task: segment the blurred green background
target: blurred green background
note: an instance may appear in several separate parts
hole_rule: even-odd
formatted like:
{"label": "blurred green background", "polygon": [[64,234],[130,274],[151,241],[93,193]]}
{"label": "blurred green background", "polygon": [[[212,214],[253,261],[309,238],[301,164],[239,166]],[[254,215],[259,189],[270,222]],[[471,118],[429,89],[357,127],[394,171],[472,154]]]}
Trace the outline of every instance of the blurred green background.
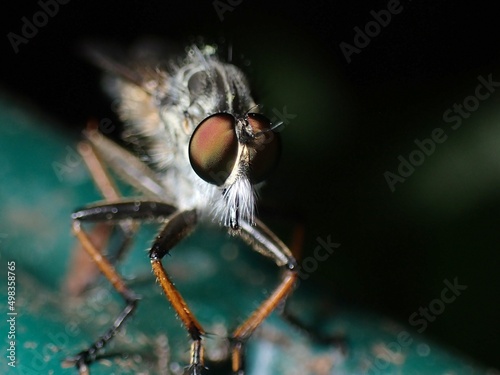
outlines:
{"label": "blurred green background", "polygon": [[[230,5],[220,18],[215,8],[220,2],[109,2],[104,4],[69,2],[15,53],[7,38],[3,38],[1,86],[65,125],[56,130],[76,138],[89,116],[115,119],[109,102],[99,88],[99,73],[76,54],[77,44],[86,39],[109,40],[128,44],[140,36],[153,35],[181,43],[199,35],[232,45],[234,63],[244,66],[257,92],[257,100],[271,118],[285,112],[290,115],[282,134],[284,141],[283,159],[275,176],[271,179],[262,194],[265,205],[295,209],[306,216],[306,244],[303,257],[312,256],[319,237],[342,244],[306,281],[329,299],[380,312],[408,325],[410,316],[441,297],[445,279],[468,286],[465,291],[428,325],[424,333],[490,366],[499,366],[499,325],[498,226],[500,167],[500,94],[495,87],[488,98],[481,101],[456,130],[442,118],[446,111],[476,95],[479,75],[500,82],[499,32],[494,10],[447,1],[428,3],[401,2],[402,10],[348,63],[339,46],[342,42],[354,44],[355,26],[362,28],[374,18],[370,11],[387,10],[387,2],[319,2],[294,5],[282,2],[243,1]],[[418,148],[414,141],[428,139],[436,128],[442,128],[447,137],[409,176],[391,190],[383,173],[398,173],[400,162]],[[31,17],[40,8],[34,1],[2,14],[3,35],[21,32],[23,16]],[[288,239],[289,227],[279,224],[280,235]]]}

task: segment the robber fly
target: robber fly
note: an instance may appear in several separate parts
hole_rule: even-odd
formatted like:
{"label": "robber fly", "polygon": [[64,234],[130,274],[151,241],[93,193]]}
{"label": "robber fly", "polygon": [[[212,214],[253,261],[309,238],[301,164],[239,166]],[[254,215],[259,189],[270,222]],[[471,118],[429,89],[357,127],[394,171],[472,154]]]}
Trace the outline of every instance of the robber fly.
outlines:
{"label": "robber fly", "polygon": [[[190,362],[187,372],[191,375],[198,375],[205,371],[203,353],[204,330],[173,283],[162,264],[162,259],[202,221],[214,221],[234,236],[240,237],[259,253],[270,258],[284,270],[281,282],[250,316],[232,332],[230,337],[232,370],[235,374],[243,374],[244,345],[253,332],[292,291],[297,279],[296,262],[289,248],[256,217],[256,202],[258,186],[272,171],[279,157],[281,142],[275,126],[259,110],[252,97],[244,74],[234,65],[220,61],[213,46],[202,47],[189,47],[183,60],[165,61],[149,58],[126,65],[96,51],[90,52],[94,62],[107,71],[107,89],[118,103],[118,113],[125,126],[125,141],[138,144],[146,151],[147,158],[128,151],[110,140],[91,131],[87,132],[85,160],[95,181],[105,196],[106,202],[87,206],[72,213],[72,228],[82,247],[124,300],[125,306],[110,328],[85,350],[71,358],[81,374],[88,374],[92,363],[136,308],[139,298],[127,285],[109,260],[91,239],[91,233],[81,227],[83,223],[113,223],[130,228],[130,223],[160,218],[162,226],[149,251],[149,257],[154,275],[191,338]],[[120,197],[106,172],[106,167],[141,192],[141,198],[129,199]]]}

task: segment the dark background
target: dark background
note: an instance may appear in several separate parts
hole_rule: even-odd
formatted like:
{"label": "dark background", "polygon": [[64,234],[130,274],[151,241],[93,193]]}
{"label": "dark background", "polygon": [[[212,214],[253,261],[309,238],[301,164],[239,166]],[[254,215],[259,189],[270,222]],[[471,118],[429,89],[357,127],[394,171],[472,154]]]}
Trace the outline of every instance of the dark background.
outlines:
{"label": "dark background", "polygon": [[[500,35],[496,10],[446,1],[424,3],[402,1],[403,10],[348,63],[339,48],[341,42],[352,44],[356,26],[363,28],[373,18],[369,11],[387,9],[387,2],[305,2],[297,4],[243,0],[224,13],[221,21],[212,2],[127,1],[87,2],[73,0],[59,7],[58,13],[15,53],[6,35],[10,32],[21,34],[23,16],[30,20],[41,7],[33,0],[2,12],[1,87],[53,117],[63,131],[78,133],[89,116],[114,118],[110,105],[99,86],[99,72],[76,54],[78,44],[86,40],[109,40],[128,45],[141,36],[155,35],[173,42],[188,43],[198,36],[232,45],[234,62],[244,66],[269,117],[279,111],[296,115],[282,132],[285,147],[282,164],[263,192],[266,204],[291,208],[305,214],[307,235],[304,256],[312,256],[318,236],[342,244],[306,281],[322,290],[326,299],[335,297],[337,303],[348,303],[364,309],[382,312],[407,325],[411,315],[441,296],[445,279],[467,285],[467,289],[427,326],[425,333],[489,365],[499,366],[499,294],[498,263],[500,187],[500,93],[494,92],[455,131],[443,119],[443,112],[475,93],[479,75],[500,81]],[[403,183],[397,183],[392,193],[383,172],[397,173],[400,154],[405,158],[417,148],[413,140],[428,138],[437,127],[443,128],[448,136]]]}

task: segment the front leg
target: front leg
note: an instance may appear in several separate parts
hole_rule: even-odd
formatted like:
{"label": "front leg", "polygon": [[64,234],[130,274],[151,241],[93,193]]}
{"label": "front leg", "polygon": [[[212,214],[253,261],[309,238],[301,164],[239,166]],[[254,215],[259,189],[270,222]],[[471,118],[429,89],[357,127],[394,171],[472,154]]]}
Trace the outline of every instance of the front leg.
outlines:
{"label": "front leg", "polygon": [[265,300],[261,304],[233,333],[231,338],[232,350],[232,369],[234,374],[239,375],[244,375],[244,345],[246,341],[260,324],[281,304],[285,301],[287,297],[292,291],[297,279],[297,267],[296,262],[291,252],[279,238],[261,222],[257,219],[256,226],[252,226],[247,223],[241,223],[241,230],[237,232],[239,236],[252,246],[254,250],[274,260],[277,265],[284,268],[284,272],[281,283],[277,286],[272,294]]}
{"label": "front leg", "polygon": [[191,233],[195,226],[197,221],[196,211],[192,210],[177,213],[171,217],[161,232],[157,236],[149,253],[150,258],[153,271],[166,296],[187,330],[192,341],[189,375],[201,375],[204,368],[202,338],[204,331],[200,324],[190,310],[185,301],[172,282],[161,263],[161,259],[176,245],[184,238]]}

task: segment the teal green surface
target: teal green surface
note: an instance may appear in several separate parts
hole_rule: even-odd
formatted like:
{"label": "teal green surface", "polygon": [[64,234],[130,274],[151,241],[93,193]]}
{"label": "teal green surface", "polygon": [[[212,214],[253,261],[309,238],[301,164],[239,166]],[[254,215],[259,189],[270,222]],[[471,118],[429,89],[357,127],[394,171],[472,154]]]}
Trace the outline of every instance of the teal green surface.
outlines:
{"label": "teal green surface", "polygon": [[[71,237],[69,215],[76,207],[100,199],[75,151],[76,140],[55,131],[50,120],[34,113],[32,109],[16,105],[14,101],[3,98],[0,104],[0,195],[2,201],[0,239],[1,314],[0,323],[0,374],[77,374],[76,369],[61,366],[63,359],[81,350],[106,329],[123,304],[104,280],[99,280],[83,299],[72,300],[62,290],[75,240]],[[347,339],[347,354],[334,347],[318,345],[273,315],[248,343],[248,375],[285,374],[483,374],[487,372],[469,360],[448,351],[419,333],[370,312],[337,307],[329,314],[315,312],[325,310],[321,292],[316,292],[313,285],[302,282],[290,306],[301,311],[305,317],[329,334],[343,334]],[[274,266],[251,251],[242,243],[213,228],[200,228],[165,260],[168,271],[209,334],[206,336],[207,356],[215,360],[227,352],[226,335],[253,310],[271,289],[279,275]],[[130,255],[119,268],[132,288],[144,297],[136,314],[105,352],[104,358],[91,366],[92,374],[135,374],[182,373],[182,366],[188,362],[189,340],[152,277],[146,251],[155,227],[146,227],[140,232]],[[15,262],[16,296],[15,311],[15,367],[9,366],[7,335],[9,331],[6,281],[8,262]],[[228,373],[226,368],[207,373]]]}

